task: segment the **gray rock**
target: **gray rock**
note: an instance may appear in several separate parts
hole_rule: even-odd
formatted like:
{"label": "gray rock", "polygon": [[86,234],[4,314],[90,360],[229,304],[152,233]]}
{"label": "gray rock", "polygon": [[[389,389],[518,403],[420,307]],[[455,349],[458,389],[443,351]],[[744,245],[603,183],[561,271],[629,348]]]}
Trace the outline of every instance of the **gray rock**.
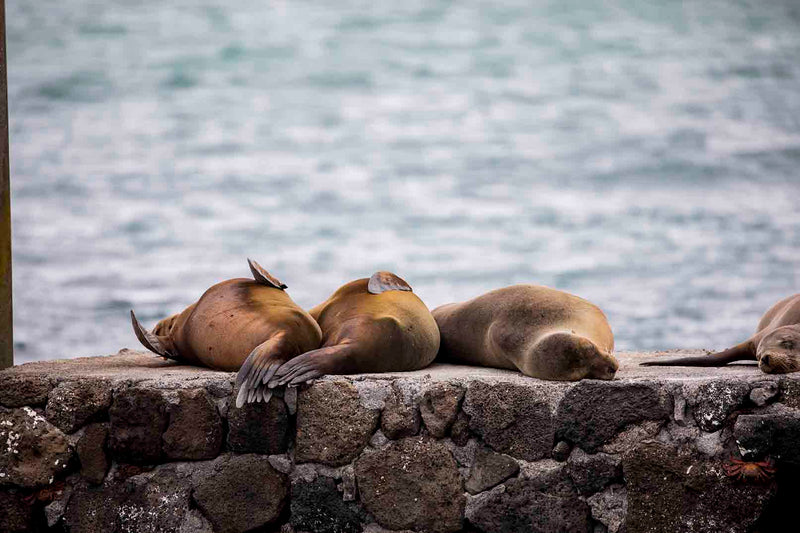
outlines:
{"label": "gray rock", "polygon": [[168,407],[169,422],[163,437],[163,451],[168,458],[176,460],[196,460],[211,459],[217,456],[222,446],[222,422],[215,404],[205,389],[200,389],[177,390],[177,402]]}
{"label": "gray rock", "polygon": [[442,441],[447,445],[456,461],[459,466],[468,468],[473,466],[476,454],[480,445],[476,439],[471,439],[462,446],[459,446],[452,442],[446,441]]}
{"label": "gray rock", "polygon": [[726,452],[722,438],[723,430],[712,433],[702,433],[696,438],[695,447],[698,452],[708,457],[724,456]]}
{"label": "gray rock", "polygon": [[209,473],[198,477],[193,493],[193,497],[204,516],[213,524],[215,532],[228,533],[246,531],[274,523],[281,514],[288,494],[288,480],[286,476],[275,471],[266,457],[248,454],[246,455],[224,455],[213,461],[209,466]]}
{"label": "gray rock", "polygon": [[77,443],[76,449],[81,467],[81,476],[90,483],[99,484],[103,482],[109,467],[109,462],[106,453],[109,431],[109,425],[106,423],[98,423],[87,426]]}
{"label": "gray rock", "polygon": [[556,416],[558,421],[557,435],[561,439],[568,441],[589,453],[593,453],[604,444],[608,443],[622,430],[632,424],[638,424],[647,420],[666,420],[673,410],[669,396],[661,393],[657,385],[645,382],[626,382],[585,380],[580,382],[568,391],[559,405]]}
{"label": "gray rock", "polygon": [[621,458],[617,456],[600,453],[590,455],[577,448],[575,448],[567,461],[567,471],[580,495],[590,495],[602,489],[609,484],[617,480],[621,481]]}
{"label": "gray rock", "polygon": [[723,475],[720,463],[693,456],[677,448],[657,442],[649,442],[641,445],[623,459],[624,476],[627,482],[627,505],[626,530],[640,532],[689,531],[700,533],[707,532],[745,532],[754,524],[775,492],[775,484],[743,484]]}
{"label": "gray rock", "polygon": [[350,383],[343,381],[321,381],[302,391],[298,397],[295,457],[296,462],[317,462],[334,466],[340,466],[351,462],[366,446],[378,425],[380,411],[376,409],[367,409],[360,404],[358,390]]}
{"label": "gray rock", "polygon": [[795,375],[790,374],[784,377],[780,382],[780,398],[779,400],[784,406],[795,409],[800,409],[800,379]]}
{"label": "gray rock", "polygon": [[740,415],[734,427],[734,436],[740,452],[744,458],[751,460],[764,457],[768,455],[776,459],[796,465],[800,464],[800,449],[797,445],[800,440],[800,410],[782,408],[771,413],[756,415]]}
{"label": "gray rock", "polygon": [[[496,451],[529,461],[540,459],[549,456],[554,444],[554,425],[552,415],[551,399],[546,396],[547,392],[536,388],[507,383],[488,384],[481,382],[474,382],[469,385],[465,398],[463,408],[469,417],[469,426],[472,431],[482,436],[484,442]],[[554,385],[552,391],[557,391],[558,387]]]}
{"label": "gray rock", "polygon": [[418,434],[421,422],[419,408],[412,397],[408,394],[404,394],[404,391],[395,385],[392,389],[390,394],[386,397],[381,419],[381,430],[386,437],[393,440]]}
{"label": "gray rock", "polygon": [[605,453],[616,454],[623,454],[628,452],[636,447],[645,440],[649,440],[654,438],[658,435],[664,421],[646,421],[639,424],[629,426],[610,441],[602,446],[599,450]]}
{"label": "gray rock", "polygon": [[522,462],[518,478],[525,481],[525,485],[528,489],[568,498],[577,496],[577,492],[569,475],[566,464],[549,459],[543,460],[531,463]]}
{"label": "gray rock", "polygon": [[391,441],[385,436],[381,430],[377,430],[370,440],[369,444],[374,447],[380,448],[386,445]]}
{"label": "gray rock", "polygon": [[457,531],[461,529],[465,502],[461,478],[455,461],[444,444],[422,437],[413,437],[394,442],[384,449],[365,454],[358,458],[354,464],[356,478],[363,505],[383,527],[396,530],[414,529],[437,533],[442,532]]}
{"label": "gray rock", "polygon": [[0,409],[0,487],[7,485],[15,485],[19,487],[36,487],[50,484],[56,475],[66,471],[72,456],[67,437],[38,413],[29,407],[25,407],[18,409]]}
{"label": "gray rock", "polygon": [[695,421],[702,430],[708,432],[713,432],[722,428],[728,418],[736,409],[740,408],[750,393],[749,384],[738,381],[726,380],[724,381],[715,381],[701,385],[695,392],[693,396]]}
{"label": "gray rock", "polygon": [[421,416],[430,435],[436,438],[442,438],[446,436],[456,419],[464,396],[464,390],[459,386],[448,383],[436,383],[424,391],[420,405]]}
{"label": "gray rock", "polygon": [[360,533],[362,529],[361,522],[365,518],[365,514],[356,504],[344,502],[337,489],[334,481],[328,478],[320,477],[309,483],[294,483],[291,488],[291,524],[295,530],[319,533]]}
{"label": "gray rock", "polygon": [[50,391],[45,413],[48,420],[54,425],[66,433],[72,433],[92,419],[96,419],[105,414],[111,403],[111,386],[109,382],[102,380],[85,380],[80,382],[72,381],[62,383]]}
{"label": "gray rock", "polygon": [[11,408],[27,406],[35,406],[44,405],[47,401],[49,393],[54,387],[56,383],[49,375],[24,375],[14,374],[9,371],[4,372],[0,372],[0,406]]}
{"label": "gray rock", "polygon": [[295,415],[297,406],[298,389],[296,386],[286,387],[284,393],[283,398],[287,408],[289,415]]}
{"label": "gray rock", "polygon": [[776,398],[780,391],[778,384],[774,382],[765,382],[754,388],[750,391],[749,398],[756,406],[762,407],[766,405]]}
{"label": "gray rock", "polygon": [[465,484],[465,489],[471,494],[476,494],[492,488],[518,473],[520,469],[519,464],[511,457],[493,452],[483,450],[476,455],[475,463],[472,466],[469,477]]}
{"label": "gray rock", "polygon": [[281,454],[287,452],[289,441],[289,419],[285,402],[281,398],[274,396],[266,403],[248,403],[237,409],[232,401],[228,414],[228,424],[229,428],[227,442],[229,450],[239,453]]}
{"label": "gray rock", "polygon": [[342,481],[341,485],[342,497],[343,501],[354,501],[358,499],[357,487],[353,465],[348,465],[342,468],[341,477]]}
{"label": "gray rock", "polygon": [[466,516],[470,523],[486,533],[500,533],[525,532],[548,533],[556,531],[584,533],[590,531],[591,525],[589,506],[572,493],[553,494],[545,491],[547,487],[541,485],[540,480],[521,475],[491,490],[469,499],[466,510]]}
{"label": "gray rock", "polygon": [[623,528],[627,511],[627,489],[622,485],[611,485],[605,490],[587,498],[587,502],[590,506],[592,517],[603,525],[609,533],[617,533]]}
{"label": "gray rock", "polygon": [[178,533],[214,533],[213,527],[197,509],[190,509],[185,515],[178,531]]}
{"label": "gray rock", "polygon": [[117,391],[109,411],[110,421],[110,432],[109,447],[113,456],[122,462],[137,464],[152,464],[158,462],[162,453],[162,436],[168,424],[167,403],[160,391],[135,387]]}
{"label": "gray rock", "polygon": [[293,466],[291,458],[286,454],[281,454],[277,455],[271,455],[267,458],[275,470],[284,474],[289,474],[291,471]]}

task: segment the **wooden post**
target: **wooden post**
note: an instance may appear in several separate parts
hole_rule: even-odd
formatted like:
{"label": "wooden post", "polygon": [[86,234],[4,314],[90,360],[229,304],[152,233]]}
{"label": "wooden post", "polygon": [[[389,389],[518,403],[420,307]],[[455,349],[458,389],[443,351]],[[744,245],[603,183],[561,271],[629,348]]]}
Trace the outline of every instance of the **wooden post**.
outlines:
{"label": "wooden post", "polygon": [[0,0],[0,369],[9,367],[13,365],[13,326],[12,303],[12,276],[10,197],[8,121],[7,74],[7,65],[5,19],[5,0]]}

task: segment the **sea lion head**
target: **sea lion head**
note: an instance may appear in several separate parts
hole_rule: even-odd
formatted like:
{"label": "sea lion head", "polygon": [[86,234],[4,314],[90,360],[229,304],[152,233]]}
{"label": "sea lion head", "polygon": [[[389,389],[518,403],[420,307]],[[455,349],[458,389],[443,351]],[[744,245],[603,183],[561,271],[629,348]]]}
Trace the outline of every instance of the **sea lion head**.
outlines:
{"label": "sea lion head", "polygon": [[619,366],[616,358],[600,349],[596,344],[584,337],[564,332],[557,332],[548,335],[542,340],[538,348],[539,353],[546,354],[544,358],[539,358],[530,361],[531,368],[523,369],[523,373],[547,379],[565,381],[575,381],[583,379],[591,379],[612,380]]}
{"label": "sea lion head", "polygon": [[800,327],[796,325],[790,325],[777,328],[763,337],[758,346],[756,355],[759,362],[759,368],[766,373],[788,373],[800,370]]}

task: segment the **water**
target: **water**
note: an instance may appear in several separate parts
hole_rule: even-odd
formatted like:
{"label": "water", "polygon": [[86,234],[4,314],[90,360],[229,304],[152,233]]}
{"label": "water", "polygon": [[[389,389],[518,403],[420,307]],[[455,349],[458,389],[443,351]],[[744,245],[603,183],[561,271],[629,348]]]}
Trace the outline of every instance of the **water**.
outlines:
{"label": "water", "polygon": [[395,2],[160,2],[7,0],[16,361],[112,353],[122,347],[138,347],[126,314],[133,307],[145,324],[182,309],[218,280],[249,275],[244,258],[252,256],[288,285],[291,296],[304,307],[314,306],[344,282],[387,268],[405,277],[429,306],[470,298],[490,289],[520,282],[540,283],[576,293],[600,305],[609,317],[619,349],[722,348],[749,337],[765,308],[800,288],[800,4],[793,0],[755,2],[609,0],[595,6],[582,1],[456,2],[433,0]]}

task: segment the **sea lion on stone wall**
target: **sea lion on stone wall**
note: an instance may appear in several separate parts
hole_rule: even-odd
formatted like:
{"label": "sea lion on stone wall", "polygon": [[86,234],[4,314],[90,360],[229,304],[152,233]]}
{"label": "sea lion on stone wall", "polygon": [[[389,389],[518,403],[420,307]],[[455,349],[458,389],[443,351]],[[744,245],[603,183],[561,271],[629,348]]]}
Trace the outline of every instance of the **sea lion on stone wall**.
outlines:
{"label": "sea lion on stone wall", "polygon": [[351,374],[417,370],[426,367],[434,360],[439,346],[439,331],[429,310],[404,280],[389,272],[377,272],[371,277],[350,282],[341,287],[324,302],[309,311],[322,329],[322,347],[289,360],[279,368],[270,386],[295,385],[326,374]]}
{"label": "sea lion on stone wall", "polygon": [[800,370],[800,294],[796,294],[780,301],[771,307],[761,318],[754,335],[744,342],[726,350],[708,355],[649,361],[640,364],[643,366],[722,366],[733,361],[746,360],[756,360],[761,370],[766,373],[788,373]]}
{"label": "sea lion on stone wall", "polygon": [[594,304],[571,294],[543,286],[521,284],[491,291],[466,302],[443,305],[432,311],[442,336],[438,361],[518,370],[527,376],[550,380],[572,381],[588,378],[611,380],[614,376],[619,364],[612,355],[614,344],[613,335],[604,313]]}
{"label": "sea lion on stone wall", "polygon": [[187,363],[227,371],[238,371],[237,384],[240,388],[236,404],[240,406],[246,401],[268,401],[272,393],[265,386],[280,365],[291,358],[320,346],[321,331],[314,319],[294,302],[285,291],[286,286],[253,261],[248,260],[254,280],[241,278],[224,281],[209,288],[198,301],[179,313],[160,321],[150,333],[142,327],[131,310],[131,316],[135,335],[146,348],[164,357]]}

